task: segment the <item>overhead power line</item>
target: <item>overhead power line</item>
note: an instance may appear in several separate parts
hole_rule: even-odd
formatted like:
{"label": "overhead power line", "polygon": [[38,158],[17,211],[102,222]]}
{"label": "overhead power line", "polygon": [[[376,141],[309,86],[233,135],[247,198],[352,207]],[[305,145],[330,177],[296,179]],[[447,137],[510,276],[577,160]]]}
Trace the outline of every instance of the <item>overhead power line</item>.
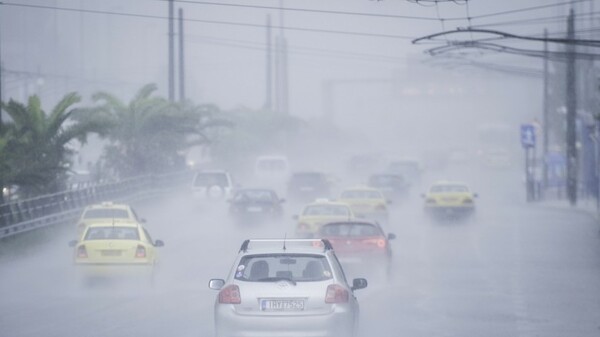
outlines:
{"label": "overhead power line", "polygon": [[[292,7],[281,7],[273,6],[255,5],[231,3],[221,3],[205,1],[181,0],[174,0],[174,2],[181,3],[198,5],[219,6],[229,7],[246,8],[268,10],[278,10],[293,12],[317,13],[321,14],[344,15],[386,18],[390,18],[412,20],[433,21],[437,20],[435,18],[418,16],[412,16],[388,14],[370,13],[354,12],[330,10],[323,10]],[[155,0],[153,1],[166,2],[170,0]],[[457,20],[461,18],[453,18]]]}
{"label": "overhead power line", "polygon": [[[5,2],[0,4],[4,6],[15,7],[34,8],[39,9],[96,14],[110,15],[126,17],[132,17],[150,19],[168,20],[168,17],[156,15],[130,13],[110,11],[71,8],[65,7],[37,5],[11,3]],[[281,26],[272,26],[273,29],[280,29],[292,31],[319,33],[343,35],[384,38],[410,40],[415,39],[412,37],[399,35],[363,32],[351,31],[333,30],[301,27]],[[184,21],[189,22],[211,24],[258,28],[266,28],[266,25],[262,24],[245,23],[241,22],[184,18]]]}

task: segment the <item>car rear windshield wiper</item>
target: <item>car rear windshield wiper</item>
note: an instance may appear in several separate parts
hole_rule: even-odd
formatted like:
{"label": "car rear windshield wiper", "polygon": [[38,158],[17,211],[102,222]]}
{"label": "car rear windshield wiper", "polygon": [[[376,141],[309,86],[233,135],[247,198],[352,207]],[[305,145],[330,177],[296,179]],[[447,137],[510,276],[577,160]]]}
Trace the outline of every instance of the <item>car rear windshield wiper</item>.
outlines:
{"label": "car rear windshield wiper", "polygon": [[283,281],[287,281],[295,286],[296,285],[296,281],[293,280],[293,279],[285,277],[266,277],[268,278],[263,278],[256,280],[259,282],[272,282]]}

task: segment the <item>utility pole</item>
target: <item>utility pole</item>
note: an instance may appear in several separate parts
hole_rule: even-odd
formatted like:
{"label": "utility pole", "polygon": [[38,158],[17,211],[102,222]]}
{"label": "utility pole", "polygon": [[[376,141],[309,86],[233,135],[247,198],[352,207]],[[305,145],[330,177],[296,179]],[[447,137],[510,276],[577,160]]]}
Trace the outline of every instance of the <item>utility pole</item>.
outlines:
{"label": "utility pole", "polygon": [[[577,100],[576,91],[575,44],[570,43],[566,45],[567,53],[567,58],[566,77],[567,82],[566,99],[567,114],[566,119],[566,135],[567,183],[567,196],[571,205],[576,205],[578,188],[577,184],[578,172],[578,157],[576,144],[577,140],[576,129]],[[574,12],[572,8],[568,18],[567,39],[571,41],[575,40],[574,25]]]}
{"label": "utility pole", "polygon": [[281,64],[282,70],[282,112],[287,115],[289,114],[289,75],[288,58],[287,41],[285,37],[282,37],[282,60]]}
{"label": "utility pole", "polygon": [[270,15],[267,15],[266,22],[266,49],[265,80],[266,89],[265,94],[265,101],[264,108],[269,111],[273,111],[272,100],[272,42],[271,23],[271,19]]}
{"label": "utility pole", "polygon": [[[1,54],[1,37],[0,39],[0,104],[4,101],[2,101],[3,97],[2,95],[3,83],[3,64]],[[3,199],[3,186],[0,182],[0,203],[2,203]],[[0,129],[2,126],[2,109],[1,104],[0,107]],[[0,2],[0,8],[1,10],[1,8],[3,4],[4,3]],[[0,31],[0,38],[1,36],[1,29]],[[0,15],[1,15],[1,11],[0,10]]]}
{"label": "utility pole", "polygon": [[169,0],[168,5],[169,9],[168,28],[168,84],[168,95],[169,101],[174,102],[175,91],[174,66],[174,0]]}
{"label": "utility pole", "polygon": [[185,100],[185,89],[184,56],[184,29],[183,20],[184,22],[183,13],[183,9],[179,8],[178,12],[179,16],[178,18],[179,28],[179,100],[182,104]]}
{"label": "utility pole", "polygon": [[[543,180],[543,192],[548,185],[548,168],[547,161],[549,149],[549,133],[550,129],[549,124],[549,101],[548,93],[549,89],[549,70],[548,47],[548,43],[546,40],[544,43],[544,63],[543,67],[544,71],[543,96],[543,130],[543,154],[542,158]],[[544,29],[544,36],[547,40],[548,36],[548,32],[547,29]]]}

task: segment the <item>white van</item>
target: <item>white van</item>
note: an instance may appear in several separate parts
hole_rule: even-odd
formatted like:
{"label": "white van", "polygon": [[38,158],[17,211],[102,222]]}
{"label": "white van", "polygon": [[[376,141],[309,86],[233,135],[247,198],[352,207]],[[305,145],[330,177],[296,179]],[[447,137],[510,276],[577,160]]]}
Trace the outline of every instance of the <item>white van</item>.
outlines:
{"label": "white van", "polygon": [[232,176],[229,172],[221,170],[207,170],[203,171],[200,171],[196,173],[193,180],[192,189],[195,198],[218,199],[225,199],[229,198],[233,195],[234,183]]}

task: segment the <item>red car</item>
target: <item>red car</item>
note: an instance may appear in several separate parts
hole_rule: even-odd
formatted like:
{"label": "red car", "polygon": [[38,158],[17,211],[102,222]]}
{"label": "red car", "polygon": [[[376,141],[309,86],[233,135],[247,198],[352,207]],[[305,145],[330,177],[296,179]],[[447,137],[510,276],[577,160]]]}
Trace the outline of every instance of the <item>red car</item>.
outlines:
{"label": "red car", "polygon": [[326,224],[322,226],[319,232],[320,237],[327,239],[331,243],[338,258],[343,266],[344,270],[348,270],[350,274],[363,273],[368,273],[375,276],[389,278],[391,270],[392,252],[389,241],[396,238],[395,234],[391,233],[386,235],[380,225],[376,222],[360,221],[340,221]]}

